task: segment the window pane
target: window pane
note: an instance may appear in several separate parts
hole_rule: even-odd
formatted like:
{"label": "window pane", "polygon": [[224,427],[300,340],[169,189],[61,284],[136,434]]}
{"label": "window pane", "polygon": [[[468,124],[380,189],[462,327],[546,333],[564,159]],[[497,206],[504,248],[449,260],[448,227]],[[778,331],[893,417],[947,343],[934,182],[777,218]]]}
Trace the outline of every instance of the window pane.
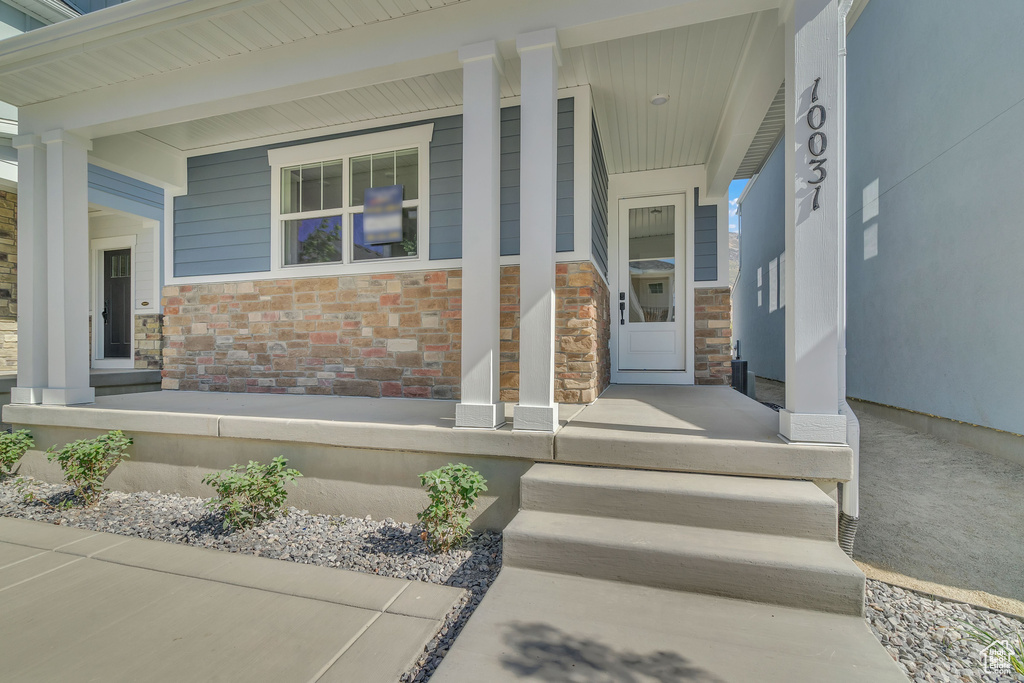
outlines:
{"label": "window pane", "polygon": [[360,157],[352,158],[350,162],[351,170],[351,206],[359,206],[363,205],[365,189],[371,186],[371,156]]}
{"label": "window pane", "polygon": [[285,246],[285,265],[337,262],[342,260],[342,235],[343,215],[329,217],[283,221]]}
{"label": "window pane", "polygon": [[343,165],[341,161],[323,164],[323,209],[328,209],[341,208],[343,200]]}
{"label": "window pane", "polygon": [[298,211],[300,191],[300,167],[282,168],[281,213],[293,213]]}
{"label": "window pane", "polygon": [[301,211],[317,211],[321,209],[321,164],[315,164],[313,165],[306,165],[301,167],[302,182],[301,189]]}
{"label": "window pane", "polygon": [[405,208],[402,212],[403,241],[386,244],[365,244],[363,233],[363,213],[353,214],[353,260],[366,260],[412,256],[417,254],[417,216],[418,210],[414,208]]}
{"label": "window pane", "polygon": [[396,184],[404,185],[404,199],[409,200],[418,199],[418,181],[419,177],[418,160],[418,149],[412,149],[396,152]]}
{"label": "window pane", "polygon": [[675,257],[675,226],[674,205],[630,209],[628,218],[630,286],[629,297],[629,323],[673,322],[675,318],[674,293],[676,272]]}
{"label": "window pane", "polygon": [[393,151],[386,153],[372,155],[372,187],[380,187],[395,185],[395,155]]}

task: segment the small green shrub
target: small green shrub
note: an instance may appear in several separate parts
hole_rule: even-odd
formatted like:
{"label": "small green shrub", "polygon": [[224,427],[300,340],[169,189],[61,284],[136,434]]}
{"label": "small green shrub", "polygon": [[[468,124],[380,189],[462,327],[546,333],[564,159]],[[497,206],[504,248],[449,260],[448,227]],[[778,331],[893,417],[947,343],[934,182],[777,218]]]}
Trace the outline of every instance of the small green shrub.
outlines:
{"label": "small green shrub", "polygon": [[296,469],[287,469],[287,460],[279,455],[266,465],[250,460],[244,470],[237,464],[228,469],[207,475],[202,482],[214,487],[218,496],[207,502],[207,507],[224,512],[224,528],[245,528],[276,517],[281,511],[287,498],[286,483],[294,483],[295,479],[302,476]]}
{"label": "small green shrub", "polygon": [[130,457],[127,453],[127,448],[134,442],[120,430],[115,430],[94,439],[79,440],[66,445],[57,452],[52,446],[47,452],[47,456],[50,461],[57,461],[64,473],[65,482],[72,488],[76,497],[86,505],[91,505],[97,501],[102,489],[102,485],[110,471],[119,463]]}
{"label": "small green shrub", "polygon": [[10,474],[17,463],[24,454],[35,445],[29,430],[19,430],[12,433],[7,432],[0,433],[0,476]]}
{"label": "small green shrub", "polygon": [[421,484],[427,487],[430,504],[418,517],[425,527],[428,546],[435,552],[446,552],[452,548],[462,544],[469,536],[470,521],[467,511],[475,506],[474,503],[482,492],[487,491],[486,481],[480,473],[467,465],[461,463],[449,465],[420,475]]}

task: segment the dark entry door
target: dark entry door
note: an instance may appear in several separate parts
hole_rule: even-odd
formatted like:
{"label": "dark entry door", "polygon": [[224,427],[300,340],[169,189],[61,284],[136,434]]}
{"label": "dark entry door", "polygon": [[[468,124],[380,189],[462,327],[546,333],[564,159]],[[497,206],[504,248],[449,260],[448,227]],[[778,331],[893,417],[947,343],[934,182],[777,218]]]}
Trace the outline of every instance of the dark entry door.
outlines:
{"label": "dark entry door", "polygon": [[103,320],[104,358],[129,358],[131,354],[132,317],[131,286],[131,249],[123,249],[104,252],[104,296],[102,316]]}

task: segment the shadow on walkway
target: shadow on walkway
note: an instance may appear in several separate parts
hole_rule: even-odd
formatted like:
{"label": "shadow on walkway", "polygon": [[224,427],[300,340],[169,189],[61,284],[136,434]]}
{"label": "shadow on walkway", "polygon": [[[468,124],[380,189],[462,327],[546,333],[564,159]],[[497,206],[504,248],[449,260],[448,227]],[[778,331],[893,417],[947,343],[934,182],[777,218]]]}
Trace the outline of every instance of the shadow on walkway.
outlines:
{"label": "shadow on walkway", "polygon": [[689,663],[686,659],[673,652],[657,652],[641,654],[626,650],[620,651],[598,641],[573,635],[543,623],[513,623],[504,638],[513,651],[502,658],[503,667],[520,677],[557,683],[639,683],[654,681],[661,683],[721,683],[722,679]]}

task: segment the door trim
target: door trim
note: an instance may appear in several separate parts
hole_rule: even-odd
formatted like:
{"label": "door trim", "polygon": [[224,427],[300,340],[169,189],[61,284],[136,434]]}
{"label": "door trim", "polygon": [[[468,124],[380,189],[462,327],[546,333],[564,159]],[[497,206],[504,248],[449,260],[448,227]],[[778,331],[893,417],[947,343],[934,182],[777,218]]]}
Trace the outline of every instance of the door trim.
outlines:
{"label": "door trim", "polygon": [[[667,171],[649,171],[611,176],[609,192],[609,314],[613,330],[610,337],[611,382],[617,384],[673,384],[694,385],[694,240],[693,229],[694,221],[693,188],[703,186],[703,173],[692,172],[688,169],[671,169]],[[684,345],[685,371],[640,371],[620,370],[618,356],[618,294],[621,290],[619,260],[619,201],[624,199],[655,198],[666,195],[683,195],[685,211],[684,231],[685,257],[685,281]]]}
{"label": "door trim", "polygon": [[105,359],[103,355],[104,351],[103,325],[98,323],[99,312],[102,311],[103,285],[103,254],[108,251],[129,249],[131,262],[131,316],[134,325],[136,297],[136,275],[137,271],[136,248],[137,235],[133,234],[114,237],[90,239],[90,256],[91,272],[90,281],[91,295],[92,343],[91,366],[97,369],[134,369],[135,345],[134,333],[131,337],[131,351],[128,358]]}

